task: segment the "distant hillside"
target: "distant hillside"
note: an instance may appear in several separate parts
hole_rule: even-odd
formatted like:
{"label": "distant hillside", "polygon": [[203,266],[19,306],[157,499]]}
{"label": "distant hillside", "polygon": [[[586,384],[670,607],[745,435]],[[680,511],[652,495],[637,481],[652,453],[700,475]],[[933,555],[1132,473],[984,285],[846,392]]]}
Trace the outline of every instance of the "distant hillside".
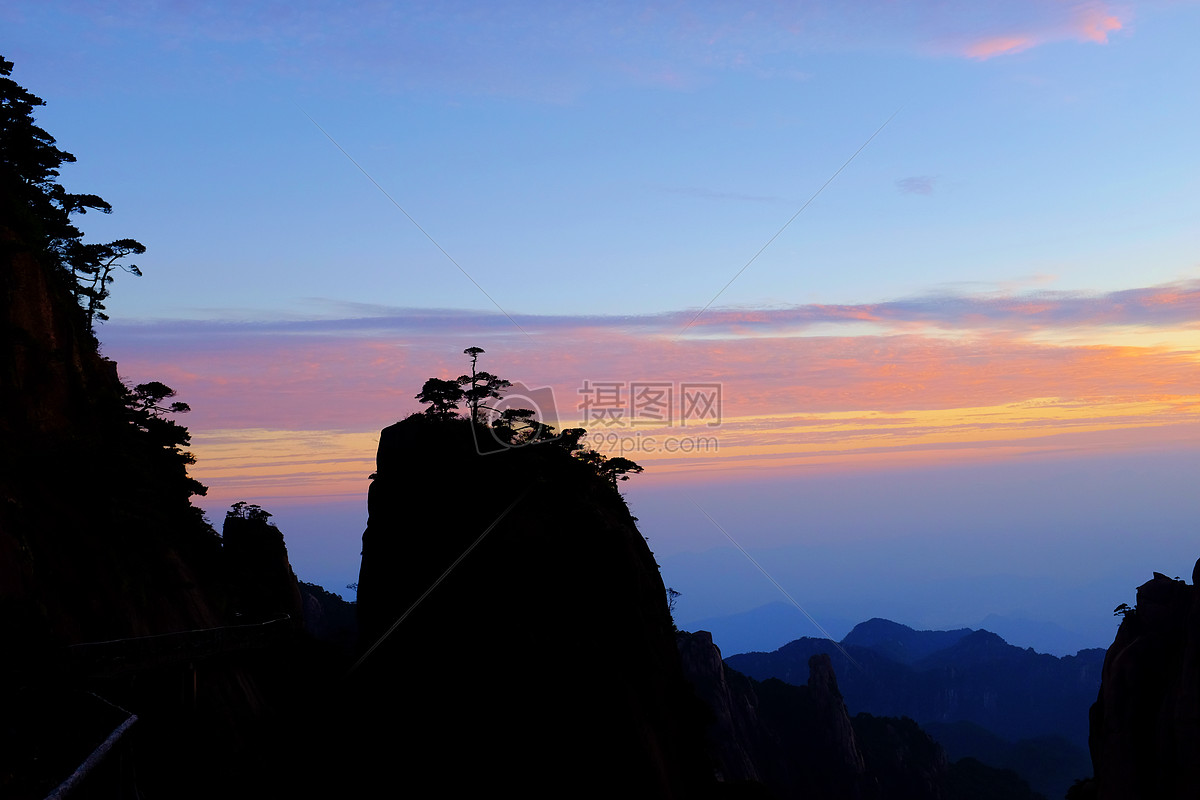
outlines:
{"label": "distant hillside", "polygon": [[1043,736],[1012,742],[1002,738],[973,723],[961,721],[952,723],[927,722],[923,727],[944,748],[949,759],[954,762],[971,757],[992,767],[1015,770],[1036,789],[1051,798],[1062,797],[1066,789],[1079,779],[1091,774],[1092,766],[1087,750],[1079,747],[1060,736]]}
{"label": "distant hillside", "polygon": [[[808,618],[793,605],[783,602],[772,602],[746,611],[724,616],[680,620],[680,625],[690,630],[701,630],[711,632],[714,641],[720,644],[722,651],[729,654],[773,650],[801,636],[819,632]],[[855,623],[853,619],[837,619],[821,614],[820,619],[823,628],[832,636],[842,635],[851,630]]]}
{"label": "distant hillside", "polygon": [[774,679],[759,682],[724,664],[708,632],[679,633],[677,637],[686,676],[713,714],[706,729],[711,757],[726,788],[745,788],[747,797],[767,796],[749,793],[750,781],[762,783],[777,800],[820,798],[853,798],[863,800],[1037,800],[1040,796],[1015,774],[966,759],[949,765],[943,748],[911,719],[847,713],[828,655],[815,655],[808,661],[809,676],[801,686]]}
{"label": "distant hillside", "polygon": [[[821,633],[804,613],[790,604],[780,600],[728,615],[680,618],[680,625],[688,629],[710,631],[725,653],[770,652],[802,636],[817,636]],[[1057,656],[1072,655],[1083,649],[1106,645],[1112,632],[1096,635],[1069,629],[1049,621],[1017,616],[1005,616],[992,613],[980,620],[963,620],[967,625],[959,630],[984,629],[997,634],[1013,645]],[[829,637],[840,641],[863,617],[845,618],[830,610],[808,607]],[[664,559],[664,570],[670,562]]]}
{"label": "distant hillside", "polygon": [[967,628],[945,631],[918,631],[904,625],[880,618],[874,618],[855,627],[841,642],[844,647],[857,646],[870,649],[900,663],[910,665],[954,645],[973,632]]}
{"label": "distant hillside", "polygon": [[[924,725],[969,722],[1010,743],[1042,737],[1061,737],[1069,747],[1062,748],[1057,764],[1031,769],[1031,762],[1024,762],[1023,777],[1032,778],[1031,773],[1056,776],[1040,783],[1041,789],[1060,797],[1066,787],[1060,784],[1061,774],[1079,764],[1078,753],[1087,749],[1088,710],[1098,691],[1104,650],[1095,649],[1060,658],[1014,647],[988,631],[917,631],[890,621],[875,619],[859,625],[839,643],[809,638],[799,639],[772,653],[747,653],[728,657],[727,664],[757,680],[775,678],[798,684],[810,657],[827,652],[839,676],[839,684],[850,711],[889,716],[907,716]],[[957,751],[986,761],[994,756],[953,742]],[[988,760],[997,767],[1012,765]]]}

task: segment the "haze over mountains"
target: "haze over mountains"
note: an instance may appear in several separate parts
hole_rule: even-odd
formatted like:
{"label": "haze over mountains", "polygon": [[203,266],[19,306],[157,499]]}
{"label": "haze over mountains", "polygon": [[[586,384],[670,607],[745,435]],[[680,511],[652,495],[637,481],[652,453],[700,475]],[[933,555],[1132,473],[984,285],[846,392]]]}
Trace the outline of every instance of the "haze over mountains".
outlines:
{"label": "haze over mountains", "polygon": [[993,633],[982,630],[919,631],[881,618],[857,624],[838,644],[824,639],[800,638],[771,653],[754,652],[728,656],[725,663],[759,681],[774,677],[793,684],[807,681],[809,659],[819,653],[830,657],[849,711],[913,719],[930,729],[938,741],[958,758],[972,756],[995,766],[1013,768],[1047,796],[1060,797],[1074,781],[1089,772],[1087,712],[1098,692],[1105,650],[1091,649],[1063,659],[1012,646]]}
{"label": "haze over mountains", "polygon": [[[699,618],[680,615],[680,624],[689,629],[710,631],[723,652],[730,655],[755,651],[772,651],[798,638],[823,636],[813,621],[795,606],[783,601],[775,601],[737,614]],[[961,627],[987,630],[998,635],[1010,644],[1057,656],[1072,655],[1083,649],[1106,646],[1108,642],[1097,643],[1094,637],[1064,628],[1052,622],[992,614]],[[830,637],[838,641],[852,630],[859,621],[825,614],[826,605],[818,603],[805,608]],[[672,560],[664,559],[664,570],[670,571],[668,567]],[[1115,633],[1116,623],[1109,623]]]}

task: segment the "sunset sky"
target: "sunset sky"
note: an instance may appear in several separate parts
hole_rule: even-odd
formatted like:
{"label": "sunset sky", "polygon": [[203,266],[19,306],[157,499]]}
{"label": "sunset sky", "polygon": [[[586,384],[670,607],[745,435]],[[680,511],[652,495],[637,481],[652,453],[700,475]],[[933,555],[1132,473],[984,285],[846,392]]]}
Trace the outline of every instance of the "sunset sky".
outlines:
{"label": "sunset sky", "polygon": [[[733,545],[736,541],[829,630],[879,615],[919,627],[978,626],[989,613],[1062,626],[1079,643],[1106,646],[1116,626],[1110,611],[1156,570],[1187,577],[1200,550],[1200,47],[1200,2],[822,2],[662,3],[7,3],[0,11],[0,54],[15,62],[13,78],[48,101],[37,119],[79,162],[62,170],[67,190],[101,194],[115,211],[78,220],[91,241],[133,237],[147,245],[141,277],[119,276],[99,338],[127,381],[164,380],[194,409],[187,417],[212,520],[238,499],[274,512],[300,577],[340,590],[355,579],[378,430],[421,407],[413,398],[426,378],[466,372],[465,347],[485,348],[480,366],[553,400],[559,425],[582,425],[647,468],[622,488],[679,599],[681,625],[784,599]],[[638,387],[670,401],[670,421],[628,401]],[[623,414],[596,417],[597,389],[622,392]],[[707,416],[681,405],[687,386],[709,387]]]}

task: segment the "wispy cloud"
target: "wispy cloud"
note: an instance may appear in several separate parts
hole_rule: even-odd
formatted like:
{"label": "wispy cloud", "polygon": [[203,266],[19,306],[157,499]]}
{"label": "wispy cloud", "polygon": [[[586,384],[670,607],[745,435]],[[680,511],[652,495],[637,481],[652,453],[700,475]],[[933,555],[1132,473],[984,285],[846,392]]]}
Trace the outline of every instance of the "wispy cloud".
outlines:
{"label": "wispy cloud", "polygon": [[1022,52],[1031,48],[1038,43],[1038,39],[1028,35],[1009,35],[989,37],[967,44],[963,49],[963,54],[971,58],[985,60],[1000,55],[1008,55]]}
{"label": "wispy cloud", "polygon": [[911,176],[896,181],[897,190],[905,194],[911,194],[932,195],[934,191],[935,178],[931,176]]}
{"label": "wispy cloud", "polygon": [[960,47],[961,54],[974,59],[985,60],[998,56],[1019,53],[1040,45],[1064,41],[1076,41],[1106,44],[1111,33],[1122,29],[1125,25],[1117,12],[1104,2],[1043,2],[1030,7],[1018,2],[1014,6],[1026,6],[1025,13],[1013,17],[1000,24],[1003,30],[965,38]]}
{"label": "wispy cloud", "polygon": [[722,73],[734,71],[766,79],[804,80],[795,58],[817,52],[893,51],[988,59],[1058,42],[1105,43],[1128,23],[1128,11],[1106,2],[1073,2],[1069,0],[987,0],[952,4],[923,0],[903,4],[880,0],[851,4],[822,0],[799,4],[780,4],[764,0],[744,2],[559,4],[552,9],[541,3],[465,3],[347,4],[324,0],[299,3],[243,4],[228,2],[189,4],[152,0],[127,6],[71,2],[65,6],[108,36],[133,35],[172,51],[232,45],[257,52],[266,68],[313,83],[326,80],[371,82],[389,89],[435,88],[466,93],[532,97],[552,102],[570,101],[595,88],[629,84],[689,91]]}
{"label": "wispy cloud", "polygon": [[[980,294],[945,292],[870,304],[812,304],[766,308],[711,308],[696,320],[693,333],[701,337],[796,336],[829,325],[871,323],[875,333],[914,333],[923,328],[950,331],[965,336],[980,330],[1025,334],[1046,329],[1131,326],[1172,327],[1200,325],[1200,280],[1102,293],[1041,291],[1028,293],[991,292]],[[173,320],[105,324],[104,335],[109,346],[121,348],[136,342],[140,351],[182,352],[195,348],[208,352],[249,347],[255,341],[311,343],[349,339],[402,342],[407,346],[454,337],[496,337],[504,340],[519,335],[507,317],[493,311],[469,311],[453,309],[412,309],[370,305],[330,304],[330,309],[358,312],[353,316],[320,316],[314,319],[222,320]],[[694,317],[694,309],[653,314],[576,316],[512,315],[526,331],[558,336],[569,332],[653,338],[675,334],[682,323]]]}

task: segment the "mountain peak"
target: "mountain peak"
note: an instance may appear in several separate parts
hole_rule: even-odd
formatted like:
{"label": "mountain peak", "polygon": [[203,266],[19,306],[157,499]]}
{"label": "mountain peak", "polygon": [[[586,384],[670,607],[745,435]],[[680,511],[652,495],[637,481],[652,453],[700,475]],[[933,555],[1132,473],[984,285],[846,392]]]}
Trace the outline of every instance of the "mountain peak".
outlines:
{"label": "mountain peak", "polygon": [[918,631],[908,626],[881,618],[874,618],[856,626],[840,643],[844,646],[857,646],[869,648],[901,663],[911,664],[934,653],[952,646],[973,632],[967,628],[948,631]]}
{"label": "mountain peak", "polygon": [[876,617],[856,625],[843,640],[843,644],[848,643],[862,644],[867,647],[867,641],[878,641],[896,637],[915,634],[916,630],[908,626],[884,618]]}

